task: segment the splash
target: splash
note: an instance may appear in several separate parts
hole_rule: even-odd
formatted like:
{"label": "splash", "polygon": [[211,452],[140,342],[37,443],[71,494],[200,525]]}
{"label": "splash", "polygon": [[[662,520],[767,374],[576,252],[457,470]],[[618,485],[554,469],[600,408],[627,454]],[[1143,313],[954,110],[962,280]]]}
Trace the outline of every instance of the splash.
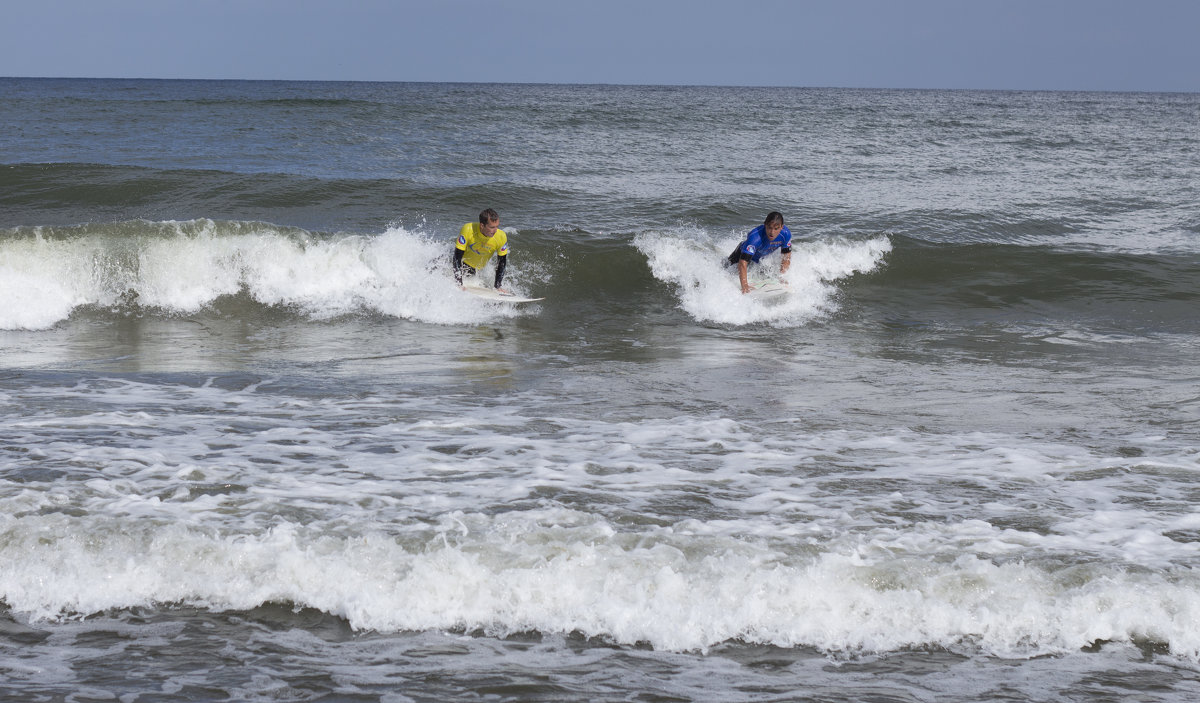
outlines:
{"label": "splash", "polygon": [[[737,325],[763,323],[784,327],[800,325],[836,311],[835,282],[856,273],[869,272],[877,268],[892,247],[889,238],[882,236],[863,241],[840,239],[793,243],[792,265],[785,277],[793,291],[780,302],[766,302],[741,296],[736,274],[724,266],[725,257],[738,244],[734,238],[723,238],[716,241],[698,241],[692,233],[664,234],[643,233],[635,239],[635,246],[646,256],[654,277],[677,286],[682,308],[698,321]],[[778,256],[764,266],[772,274],[778,271]]]}
{"label": "splash", "polygon": [[421,233],[394,227],[377,236],[343,235],[326,237],[266,224],[200,220],[185,222],[138,222],[84,226],[71,231],[19,230],[0,241],[0,297],[11,302],[0,311],[0,330],[34,330],[50,328],[84,306],[122,310],[135,306],[168,315],[196,314],[221,298],[244,293],[259,305],[288,309],[316,320],[366,312],[441,324],[474,323],[519,312],[499,306],[483,306],[457,292],[445,266],[450,244]]}

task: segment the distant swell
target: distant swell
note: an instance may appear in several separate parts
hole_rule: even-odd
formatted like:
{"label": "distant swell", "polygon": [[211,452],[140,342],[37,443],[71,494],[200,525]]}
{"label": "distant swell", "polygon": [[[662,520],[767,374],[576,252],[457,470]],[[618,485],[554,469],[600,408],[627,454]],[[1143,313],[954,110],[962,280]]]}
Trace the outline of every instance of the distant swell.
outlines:
{"label": "distant swell", "polygon": [[[0,226],[70,226],[90,222],[141,220],[189,220],[196,219],[239,220],[256,219],[326,229],[360,229],[364,224],[357,215],[347,222],[344,213],[364,210],[373,213],[372,218],[387,223],[397,210],[415,211],[448,209],[468,213],[478,212],[480,202],[492,202],[506,212],[518,211],[532,204],[559,203],[566,210],[574,194],[534,186],[503,182],[465,183],[447,187],[425,183],[417,174],[409,178],[402,172],[391,178],[318,178],[275,173],[235,173],[217,170],[156,168],[82,163],[23,163],[0,166],[0,192],[5,193],[5,209],[0,215]],[[86,221],[80,219],[80,212],[87,213]]]}
{"label": "distant swell", "polygon": [[1143,254],[1046,246],[1003,244],[936,244],[894,235],[895,250],[878,274],[848,283],[844,292],[858,303],[886,316],[899,316],[934,322],[993,321],[1108,322],[1126,329],[1157,327],[1166,332],[1197,328],[1195,311],[1200,303],[1200,259],[1193,255]]}

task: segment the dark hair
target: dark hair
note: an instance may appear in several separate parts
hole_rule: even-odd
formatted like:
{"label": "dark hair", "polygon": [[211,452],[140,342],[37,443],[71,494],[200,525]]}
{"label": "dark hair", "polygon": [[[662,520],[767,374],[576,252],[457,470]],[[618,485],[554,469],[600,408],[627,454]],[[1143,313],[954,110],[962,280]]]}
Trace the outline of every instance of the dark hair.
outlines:
{"label": "dark hair", "polygon": [[500,220],[497,212],[491,208],[487,208],[480,213],[479,218],[481,224],[487,224],[491,222]]}
{"label": "dark hair", "polygon": [[784,222],[782,214],[776,211],[771,211],[766,217],[764,221],[764,226],[769,226],[776,222],[777,222],[782,226]]}

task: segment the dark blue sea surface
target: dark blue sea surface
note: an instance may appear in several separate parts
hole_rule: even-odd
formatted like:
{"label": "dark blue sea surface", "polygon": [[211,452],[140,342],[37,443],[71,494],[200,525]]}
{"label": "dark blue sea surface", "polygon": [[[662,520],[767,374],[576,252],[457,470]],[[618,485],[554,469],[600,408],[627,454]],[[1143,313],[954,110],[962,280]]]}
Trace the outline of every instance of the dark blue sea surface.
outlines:
{"label": "dark blue sea surface", "polygon": [[[17,700],[530,701],[1193,701],[1200,690],[1200,95],[604,86],[0,79],[0,496],[0,698]],[[486,206],[499,210],[511,247],[504,285],[538,303],[485,303],[458,290],[449,272],[453,237]],[[794,236],[786,298],[747,298],[722,260],[770,210],[780,210]],[[779,276],[778,254],[751,277]]]}

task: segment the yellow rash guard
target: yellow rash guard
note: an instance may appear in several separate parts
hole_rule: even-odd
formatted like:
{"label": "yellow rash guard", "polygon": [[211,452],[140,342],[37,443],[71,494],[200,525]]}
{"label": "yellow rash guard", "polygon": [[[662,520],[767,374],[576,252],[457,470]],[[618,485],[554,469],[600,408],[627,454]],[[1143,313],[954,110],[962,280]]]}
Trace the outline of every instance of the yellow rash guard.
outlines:
{"label": "yellow rash guard", "polygon": [[508,255],[507,234],[499,228],[492,237],[487,238],[482,235],[479,222],[472,222],[464,225],[461,229],[456,244],[456,249],[464,252],[462,260],[464,264],[475,269],[482,269],[494,254],[503,257]]}

